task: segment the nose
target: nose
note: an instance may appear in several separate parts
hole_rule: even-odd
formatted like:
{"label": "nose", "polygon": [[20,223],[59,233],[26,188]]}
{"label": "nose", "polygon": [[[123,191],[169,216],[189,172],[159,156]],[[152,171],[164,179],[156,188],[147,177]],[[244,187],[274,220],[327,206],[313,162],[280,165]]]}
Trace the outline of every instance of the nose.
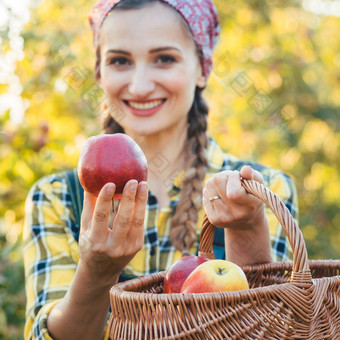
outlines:
{"label": "nose", "polygon": [[144,65],[137,65],[133,71],[131,79],[129,86],[129,90],[130,94],[134,96],[136,98],[145,98],[147,97],[154,91],[155,87],[155,83],[151,77],[149,73],[150,73],[146,66]]}

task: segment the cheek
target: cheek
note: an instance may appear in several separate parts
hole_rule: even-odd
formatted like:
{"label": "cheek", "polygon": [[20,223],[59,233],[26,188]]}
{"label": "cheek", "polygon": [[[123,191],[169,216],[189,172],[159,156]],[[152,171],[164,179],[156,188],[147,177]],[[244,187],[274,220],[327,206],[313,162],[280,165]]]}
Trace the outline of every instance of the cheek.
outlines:
{"label": "cheek", "polygon": [[185,70],[181,71],[183,72],[175,72],[166,80],[164,80],[166,83],[167,88],[172,91],[172,92],[182,96],[190,97],[194,95],[196,84],[194,80],[195,79],[193,75]]}
{"label": "cheek", "polygon": [[118,94],[119,90],[121,87],[121,82],[117,76],[115,77],[114,78],[111,74],[110,76],[110,72],[105,72],[105,70],[103,74],[102,72],[101,85],[102,89],[107,96],[112,96],[116,94]]}
{"label": "cheek", "polygon": [[[173,106],[173,110],[174,110],[178,113],[176,114],[183,116],[187,116],[193,104],[194,99],[195,87],[194,85],[190,84],[188,84],[188,82],[177,79],[177,80],[173,82],[174,88],[173,95],[173,99],[171,102]],[[176,116],[175,114],[174,117]]]}

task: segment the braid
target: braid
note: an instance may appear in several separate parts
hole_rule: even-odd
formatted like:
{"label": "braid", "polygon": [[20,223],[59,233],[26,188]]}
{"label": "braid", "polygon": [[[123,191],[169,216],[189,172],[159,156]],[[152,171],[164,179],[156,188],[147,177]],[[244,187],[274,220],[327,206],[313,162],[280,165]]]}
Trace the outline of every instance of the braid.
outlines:
{"label": "braid", "polygon": [[206,151],[208,143],[208,138],[206,133],[207,129],[207,121],[208,107],[202,96],[202,89],[197,88],[193,105],[189,113],[188,118],[189,125],[188,132],[188,141],[186,151],[187,154],[185,168],[186,172],[182,181],[182,185],[179,199],[175,213],[171,221],[171,229],[170,236],[173,245],[184,254],[188,254],[190,248],[197,239],[196,229],[196,225],[198,218],[198,213],[202,206],[202,197],[203,181],[207,171],[208,161]]}

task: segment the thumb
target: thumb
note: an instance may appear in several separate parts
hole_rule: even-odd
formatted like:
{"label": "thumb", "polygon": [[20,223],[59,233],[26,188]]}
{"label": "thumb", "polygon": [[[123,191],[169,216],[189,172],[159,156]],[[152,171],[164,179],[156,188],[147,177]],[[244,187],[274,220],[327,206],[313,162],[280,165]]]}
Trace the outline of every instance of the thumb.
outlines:
{"label": "thumb", "polygon": [[264,180],[262,174],[258,171],[252,168],[251,166],[247,165],[245,166],[243,166],[240,171],[240,175],[244,178],[250,180],[254,180],[262,184],[264,184]]}

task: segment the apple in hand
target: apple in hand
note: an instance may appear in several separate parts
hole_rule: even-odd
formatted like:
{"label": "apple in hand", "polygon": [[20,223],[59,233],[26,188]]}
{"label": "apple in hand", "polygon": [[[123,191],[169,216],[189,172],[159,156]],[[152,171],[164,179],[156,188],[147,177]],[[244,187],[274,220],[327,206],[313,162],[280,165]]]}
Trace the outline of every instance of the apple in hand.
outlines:
{"label": "apple in hand", "polygon": [[249,289],[249,285],[245,274],[239,266],[227,260],[210,260],[202,264],[192,271],[183,284],[181,289],[181,293],[200,293],[213,292],[232,291]]}
{"label": "apple in hand", "polygon": [[138,182],[147,180],[147,161],[143,152],[139,146],[132,138],[125,134],[119,133],[114,134],[106,134],[89,137],[85,142],[81,151],[78,163],[78,176],[81,184],[84,189],[97,197],[103,185],[109,182],[113,182],[116,186],[114,198],[121,198],[124,186],[131,179],[137,180]]}
{"label": "apple in hand", "polygon": [[180,293],[181,289],[183,283],[192,271],[201,264],[209,260],[203,257],[195,256],[184,256],[172,264],[167,271],[164,278],[163,283],[163,289],[164,293]]}

